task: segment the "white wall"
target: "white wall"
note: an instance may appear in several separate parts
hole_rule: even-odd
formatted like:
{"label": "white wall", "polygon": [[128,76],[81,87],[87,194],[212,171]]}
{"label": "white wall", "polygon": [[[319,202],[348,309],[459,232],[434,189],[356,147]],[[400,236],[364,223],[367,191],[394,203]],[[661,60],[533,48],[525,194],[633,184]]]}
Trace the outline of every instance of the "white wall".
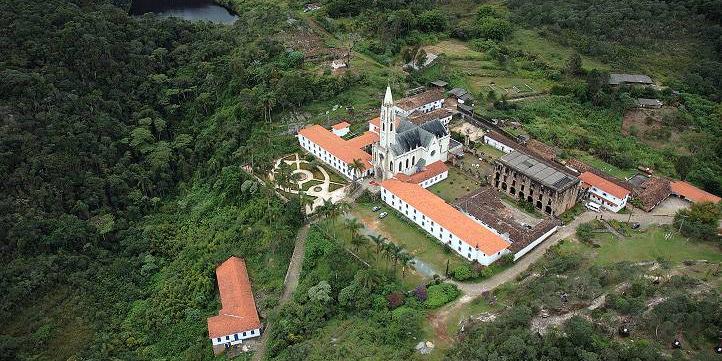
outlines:
{"label": "white wall", "polygon": [[616,197],[612,195],[607,193],[600,189],[593,186],[589,188],[589,193],[588,198],[593,201],[602,205],[606,208],[613,212],[618,212],[625,207],[629,197],[629,195],[627,195],[622,199]]}
{"label": "white wall", "polygon": [[558,229],[558,225],[539,237],[524,248],[517,252],[514,257],[514,261],[518,260],[520,258],[530,251],[556,231]]}
{"label": "white wall", "polygon": [[[261,336],[261,328],[256,329],[241,331],[228,335],[211,339],[213,345],[219,345],[229,343],[233,345],[242,343],[243,340]],[[242,334],[245,332],[245,336]],[[238,336],[238,339],[235,337]]]}
{"label": "white wall", "polygon": [[416,224],[442,243],[448,244],[452,249],[464,258],[470,261],[477,261],[481,264],[487,266],[500,258],[510,251],[504,250],[492,255],[487,255],[462,241],[458,237],[429,218],[387,190],[382,188],[381,195],[384,202],[401,213],[407,218]]}
{"label": "white wall", "polygon": [[440,99],[435,101],[425,104],[413,109],[405,110],[397,106],[394,106],[394,112],[398,115],[404,116],[405,117],[414,112],[414,111],[418,111],[423,113],[427,113],[433,110],[440,109],[443,105],[445,99]]}
{"label": "white wall", "polygon": [[431,178],[426,180],[419,184],[420,185],[424,188],[427,188],[433,185],[442,181],[447,178],[448,178],[448,170],[444,172]]}
{"label": "white wall", "polygon": [[349,133],[350,132],[350,128],[348,127],[344,128],[338,129],[332,129],[332,133],[340,137],[342,137]]}
{"label": "white wall", "polygon": [[514,149],[508,146],[489,137],[485,135],[484,136],[483,138],[485,143],[491,146],[508,154],[514,151]]}

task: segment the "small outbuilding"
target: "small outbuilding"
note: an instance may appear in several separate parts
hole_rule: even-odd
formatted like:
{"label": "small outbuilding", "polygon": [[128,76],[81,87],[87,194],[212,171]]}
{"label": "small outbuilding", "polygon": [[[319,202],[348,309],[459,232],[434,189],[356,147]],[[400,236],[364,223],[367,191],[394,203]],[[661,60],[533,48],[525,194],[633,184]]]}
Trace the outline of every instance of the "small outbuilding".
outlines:
{"label": "small outbuilding", "polygon": [[641,74],[623,74],[613,73],[609,75],[608,84],[612,86],[622,86],[626,85],[635,86],[649,86],[654,85],[653,80],[649,76]]}
{"label": "small outbuilding", "polygon": [[661,108],[663,104],[660,100],[657,99],[639,98],[636,101],[637,106],[640,108],[653,109],[657,109]]}

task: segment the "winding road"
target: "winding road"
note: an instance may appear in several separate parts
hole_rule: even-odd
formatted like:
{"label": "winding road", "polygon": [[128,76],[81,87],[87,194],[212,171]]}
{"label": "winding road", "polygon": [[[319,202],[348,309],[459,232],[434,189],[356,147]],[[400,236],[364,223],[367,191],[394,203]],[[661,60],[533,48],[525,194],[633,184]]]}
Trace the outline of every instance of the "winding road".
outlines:
{"label": "winding road", "polygon": [[591,221],[600,216],[607,220],[629,221],[639,223],[643,228],[655,224],[671,224],[676,211],[686,206],[685,202],[676,198],[670,197],[648,213],[634,208],[631,215],[607,212],[597,213],[588,211],[582,214],[565,226],[560,227],[558,231],[508,268],[492,277],[477,283],[463,283],[452,281],[463,293],[462,297],[430,314],[427,317],[435,331],[437,338],[437,342],[450,342],[451,339],[447,332],[447,325],[451,316],[486,291],[491,291],[507,282],[513,281],[531,265],[540,259],[548,249],[563,239],[573,236],[578,225]]}

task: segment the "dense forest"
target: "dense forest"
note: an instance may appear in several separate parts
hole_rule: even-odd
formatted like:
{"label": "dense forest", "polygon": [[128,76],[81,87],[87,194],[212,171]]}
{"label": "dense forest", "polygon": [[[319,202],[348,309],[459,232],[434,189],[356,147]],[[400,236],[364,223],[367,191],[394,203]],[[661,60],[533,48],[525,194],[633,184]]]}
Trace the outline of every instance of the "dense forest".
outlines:
{"label": "dense forest", "polygon": [[[440,283],[405,291],[394,277],[349,260],[345,249],[323,227],[311,227],[301,282],[291,302],[276,310],[296,231],[304,221],[299,199],[282,202],[271,188],[260,183],[242,167],[250,163],[257,173],[269,170],[273,159],[297,149],[294,141],[278,123],[278,113],[317,101],[333,100],[348,90],[369,85],[365,75],[351,73],[336,77],[305,65],[302,54],[287,49],[273,34],[289,26],[287,7],[301,9],[302,2],[223,1],[242,15],[232,27],[151,16],[131,17],[125,0],[52,0],[44,2],[0,1],[0,174],[0,325],[0,359],[213,359],[204,319],[219,309],[214,267],[232,254],[246,258],[261,316],[279,325],[270,332],[269,356],[278,360],[347,358],[410,359],[423,331],[429,297],[439,306],[459,295]],[[539,66],[532,70],[560,82],[552,97],[526,107],[495,108],[492,113],[518,117],[535,137],[566,148],[581,149],[609,163],[629,168],[641,160],[667,174],[683,177],[713,192],[722,194],[722,127],[720,123],[720,1],[644,2],[602,1],[590,8],[579,1],[510,1],[507,6],[487,6],[462,17],[452,11],[455,2],[328,0],[314,18],[332,34],[358,33],[357,50],[386,65],[406,59],[405,50],[450,37],[495,50],[496,58],[512,66],[516,56]],[[548,290],[559,286],[557,275],[567,271],[582,273],[576,260],[565,257],[544,260],[551,273],[527,291],[515,291],[520,302],[493,323],[472,328],[448,354],[449,359],[511,360],[518,359],[652,360],[661,357],[659,349],[646,343],[625,349],[586,320],[573,318],[560,333],[538,337],[527,330],[532,311],[537,311]],[[608,131],[619,126],[619,113],[633,93],[600,89],[597,71],[563,74],[527,54],[509,51],[504,44],[518,26],[543,27],[546,35],[583,53],[628,69],[659,69],[661,64],[671,64],[663,80],[683,93],[653,93],[680,106],[668,126],[685,130],[681,154],[673,149],[654,150]],[[709,343],[714,323],[719,325],[719,295],[691,298],[679,294],[640,324],[646,332],[659,325],[667,335],[683,325]],[[631,283],[635,267],[621,265],[587,273],[580,283],[594,296],[610,275]],[[629,49],[669,55],[665,47],[679,45],[677,39],[692,39],[683,44],[684,62],[670,56],[656,62]],[[617,297],[609,309],[626,307]]]}
{"label": "dense forest", "polygon": [[27,359],[34,355],[63,359],[76,355],[88,358],[155,359],[175,355],[196,359],[210,356],[204,319],[218,310],[213,268],[230,255],[245,256],[256,284],[262,315],[276,304],[296,228],[301,223],[299,203],[284,204],[240,168],[252,158],[258,170],[268,169],[272,158],[287,151],[294,143],[271,127],[265,115],[290,100],[299,105],[311,99],[328,97],[359,79],[333,78],[304,71],[300,60],[267,35],[282,24],[281,14],[270,5],[253,6],[234,27],[154,17],[129,17],[127,10],[105,1],[53,1],[38,3],[11,0],[0,3],[0,88],[0,170],[3,174],[0,196],[0,257],[5,265],[0,272],[0,352],[4,359]]}

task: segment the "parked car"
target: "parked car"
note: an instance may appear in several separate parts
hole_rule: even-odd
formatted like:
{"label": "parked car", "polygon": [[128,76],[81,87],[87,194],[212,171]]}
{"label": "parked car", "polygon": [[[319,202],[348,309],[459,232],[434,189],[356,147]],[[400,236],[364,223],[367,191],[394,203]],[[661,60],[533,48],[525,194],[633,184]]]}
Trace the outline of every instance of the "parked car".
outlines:
{"label": "parked car", "polygon": [[387,212],[382,212],[379,214],[379,218],[381,219],[385,218],[388,214]]}
{"label": "parked car", "polygon": [[632,229],[636,229],[640,228],[640,223],[635,222],[633,223],[632,223],[631,227]]}
{"label": "parked car", "polygon": [[376,212],[380,210],[382,208],[379,206],[374,206],[372,209],[373,212]]}
{"label": "parked car", "polygon": [[601,210],[601,206],[598,204],[593,202],[589,202],[585,204],[586,208],[595,212],[600,212]]}

